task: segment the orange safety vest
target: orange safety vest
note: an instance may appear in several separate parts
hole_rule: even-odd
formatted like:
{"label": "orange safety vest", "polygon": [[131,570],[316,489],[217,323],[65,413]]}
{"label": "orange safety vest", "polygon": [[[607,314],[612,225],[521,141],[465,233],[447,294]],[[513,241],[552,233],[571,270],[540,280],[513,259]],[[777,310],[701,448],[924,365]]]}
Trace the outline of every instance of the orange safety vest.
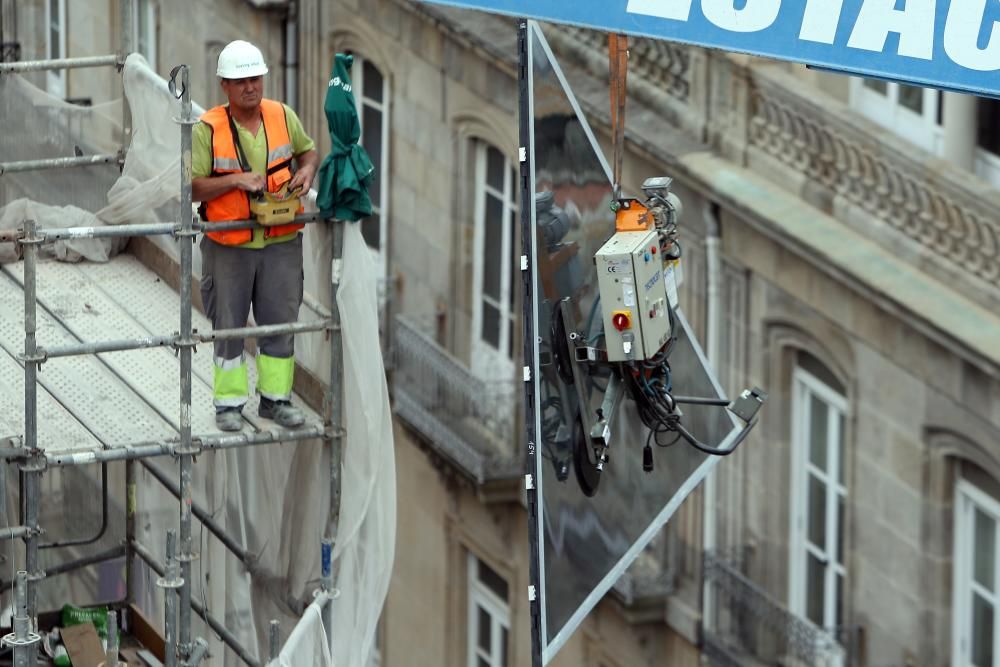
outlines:
{"label": "orange safety vest", "polygon": [[[277,192],[283,184],[292,178],[291,161],[294,156],[283,104],[267,99],[262,99],[260,108],[267,144],[267,188],[269,192]],[[217,106],[205,112],[200,120],[211,128],[213,157],[212,176],[243,172],[233,132],[226,106]],[[203,203],[200,211],[205,222],[250,219],[249,193],[239,189],[234,189],[224,194]],[[223,245],[240,245],[253,240],[252,229],[239,229],[205,233],[208,237]],[[302,224],[293,223],[264,228],[265,238],[286,235],[303,228]]]}

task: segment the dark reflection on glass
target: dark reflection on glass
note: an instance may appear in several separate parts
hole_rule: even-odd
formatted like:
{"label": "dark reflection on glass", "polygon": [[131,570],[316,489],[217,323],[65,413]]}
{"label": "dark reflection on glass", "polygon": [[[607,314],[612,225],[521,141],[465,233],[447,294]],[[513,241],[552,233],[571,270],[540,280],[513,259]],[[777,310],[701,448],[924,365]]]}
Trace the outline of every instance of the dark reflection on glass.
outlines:
{"label": "dark reflection on glass", "polygon": [[[539,399],[537,431],[540,445],[541,514],[546,622],[545,646],[560,643],[580,622],[571,618],[583,608],[595,604],[587,599],[599,587],[603,593],[614,582],[607,580],[652,524],[665,521],[668,505],[691,490],[682,488],[707,457],[683,443],[671,444],[672,434],[661,436],[662,447],[653,447],[655,467],[652,473],[643,472],[642,451],[648,435],[629,400],[623,401],[614,429],[609,462],[592,497],[584,495],[574,469],[572,442],[581,436],[580,409],[597,410],[607,385],[608,371],[587,375],[584,393],[589,404],[582,407],[571,373],[567,371],[565,333],[555,312],[561,300],[571,298],[564,310],[570,328],[598,345],[603,328],[593,257],[615,230],[610,177],[548,56],[537,25],[531,29],[535,190],[536,290],[535,330],[539,339],[538,366],[533,374]],[[670,358],[676,395],[713,397],[718,396],[681,313],[676,346]],[[704,442],[718,444],[735,429],[732,419],[721,409],[685,405],[684,424]]]}

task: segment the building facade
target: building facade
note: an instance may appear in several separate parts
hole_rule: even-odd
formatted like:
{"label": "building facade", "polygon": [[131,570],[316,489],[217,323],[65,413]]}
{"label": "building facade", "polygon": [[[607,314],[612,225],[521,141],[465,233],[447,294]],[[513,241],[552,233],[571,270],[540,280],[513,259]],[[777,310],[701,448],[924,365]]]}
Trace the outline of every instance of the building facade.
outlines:
{"label": "building facade", "polygon": [[[756,432],[683,507],[657,543],[665,564],[652,583],[631,572],[600,605],[553,663],[594,667],[714,664],[846,664],[875,666],[1000,666],[1000,215],[1000,147],[994,101],[816,72],[803,67],[646,40],[633,40],[624,183],[635,191],[647,176],[670,174],[686,207],[682,227],[686,258],[682,305],[727,390],[757,384],[771,393]],[[400,501],[396,568],[380,631],[381,665],[528,665],[528,570],[519,362],[521,297],[510,264],[518,249],[516,33],[514,21],[404,0],[178,3],[136,0],[136,46],[162,75],[180,61],[191,65],[195,98],[205,106],[220,101],[213,71],[219,48],[240,37],[261,45],[271,66],[266,93],[292,102],[324,152],[328,145],[322,108],[333,53],[351,51],[364,143],[376,164],[375,217],[361,224],[384,274],[384,347],[390,355]],[[91,55],[119,48],[103,17],[120,11],[112,0],[5,2],[0,42],[20,44],[20,58]],[[607,44],[600,33],[551,27],[547,36],[600,140],[608,145]],[[64,98],[106,100],[117,95],[113,76],[79,69],[58,80],[37,76],[35,83]]]}

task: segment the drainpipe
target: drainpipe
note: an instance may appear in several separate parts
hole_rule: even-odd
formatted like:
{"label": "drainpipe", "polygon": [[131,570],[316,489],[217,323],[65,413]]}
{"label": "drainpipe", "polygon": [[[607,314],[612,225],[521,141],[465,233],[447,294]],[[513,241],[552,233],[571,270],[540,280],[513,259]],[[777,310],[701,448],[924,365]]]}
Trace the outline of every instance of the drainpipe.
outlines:
{"label": "drainpipe", "polygon": [[[718,374],[721,361],[721,328],[722,324],[721,289],[720,228],[718,215],[719,207],[713,202],[708,202],[703,211],[706,233],[707,320],[706,353],[710,367]],[[717,466],[706,476],[703,497],[703,549],[708,552],[717,548],[717,520],[716,511],[717,489]],[[711,627],[714,614],[714,608],[711,583],[705,580],[703,571],[702,627],[706,629]]]}
{"label": "drainpipe", "polygon": [[297,95],[298,57],[299,53],[298,42],[298,9],[296,0],[290,0],[288,6],[284,24],[285,34],[284,75],[285,88],[284,102],[293,109],[298,110]]}

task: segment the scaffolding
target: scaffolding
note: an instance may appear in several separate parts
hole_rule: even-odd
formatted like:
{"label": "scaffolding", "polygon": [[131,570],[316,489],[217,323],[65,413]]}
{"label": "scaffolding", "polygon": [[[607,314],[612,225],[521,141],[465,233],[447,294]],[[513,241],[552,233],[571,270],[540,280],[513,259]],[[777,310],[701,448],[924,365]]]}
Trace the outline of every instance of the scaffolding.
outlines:
{"label": "scaffolding", "polygon": [[[0,240],[17,242],[23,256],[24,348],[18,360],[24,367],[24,434],[0,438],[0,460],[17,466],[24,479],[21,489],[23,524],[0,532],[0,540],[23,540],[25,569],[16,574],[13,631],[2,640],[13,648],[15,666],[35,666],[38,654],[38,585],[47,577],[125,556],[125,599],[113,604],[108,627],[117,629],[117,614],[135,600],[137,558],[159,576],[157,584],[164,592],[166,666],[200,664],[209,649],[204,639],[192,637],[192,612],[196,613],[245,664],[257,667],[262,664],[223,624],[192,596],[192,562],[195,558],[191,524],[194,517],[250,570],[254,559],[193,499],[193,458],[203,452],[320,438],[330,452],[330,506],[321,545],[320,589],[316,595],[328,637],[332,634],[332,599],[336,596],[332,558],[340,506],[340,471],[343,441],[343,354],[339,311],[336,301],[339,272],[334,269],[330,304],[318,309],[324,317],[314,321],[199,332],[192,330],[193,239],[206,230],[192,213],[191,163],[193,118],[187,66],[181,64],[171,74],[171,91],[180,102],[181,162],[179,223],[129,224],[101,227],[41,228],[32,220],[25,220],[22,229],[0,234]],[[177,333],[129,340],[111,340],[50,347],[40,346],[37,339],[38,259],[40,245],[62,239],[149,236],[170,235],[179,243],[180,325]],[[38,444],[38,373],[42,364],[50,359],[162,347],[172,347],[179,357],[180,408],[178,437],[84,451],[48,452]],[[192,433],[192,352],[198,344],[221,340],[326,331],[330,342],[331,357],[328,384],[324,387],[322,421],[291,429],[274,428],[253,433]],[[125,461],[125,545],[44,571],[39,566],[39,549],[79,542],[42,545],[39,517],[41,479],[46,469],[102,463],[104,503],[102,534],[107,521],[107,462]],[[178,530],[167,531],[165,560],[149,551],[136,537],[137,471],[140,464],[180,502]],[[122,7],[122,50],[114,55],[7,63],[0,63],[0,74],[73,68],[111,66],[122,69],[130,49],[131,3],[123,2]],[[131,129],[127,99],[123,101],[123,137],[119,153],[0,163],[0,175],[16,172],[80,167],[111,162],[123,165]],[[330,223],[334,264],[341,258],[345,234],[342,221],[322,219],[317,213],[296,216],[296,223]],[[170,456],[178,460],[178,484],[149,463],[151,457]],[[254,220],[212,223],[212,230],[258,228]],[[118,634],[109,630],[107,665],[118,665]],[[270,621],[269,658],[276,659],[279,650],[278,621]]]}

